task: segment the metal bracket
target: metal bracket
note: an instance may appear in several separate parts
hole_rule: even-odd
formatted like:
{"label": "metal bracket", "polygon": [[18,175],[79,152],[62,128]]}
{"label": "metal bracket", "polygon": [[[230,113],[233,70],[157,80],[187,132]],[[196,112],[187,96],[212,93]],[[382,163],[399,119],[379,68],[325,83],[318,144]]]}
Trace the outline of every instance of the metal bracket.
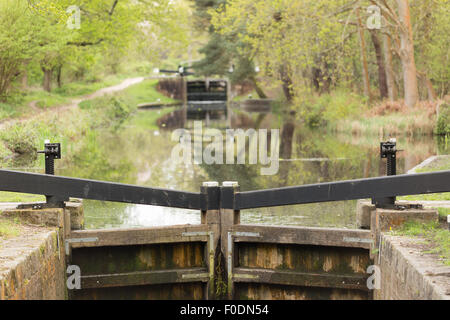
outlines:
{"label": "metal bracket", "polygon": [[371,239],[356,238],[350,237],[345,237],[344,236],[343,241],[347,242],[358,243],[366,243],[373,244],[373,240]]}
{"label": "metal bracket", "polygon": [[[41,153],[45,155],[45,174],[54,175],[54,159],[61,159],[61,143],[50,143],[49,140],[46,140],[44,146],[44,151],[37,151],[37,153]],[[38,209],[49,208],[64,208],[65,206],[64,201],[68,201],[69,199],[65,199],[51,195],[46,195],[46,202],[45,206],[43,205],[38,205],[37,207]]]}
{"label": "metal bracket", "polygon": [[200,273],[196,274],[184,274],[182,275],[182,279],[191,280],[198,280],[207,279],[209,278],[209,274],[207,273]]}
{"label": "metal bracket", "polygon": [[61,200],[56,201],[55,203],[51,202],[27,203],[17,205],[17,209],[29,209],[38,210],[54,208],[65,208],[65,201],[69,201],[68,197],[67,199]]}
{"label": "metal bracket", "polygon": [[[230,291],[232,287],[232,282],[234,277],[233,274],[233,265],[232,261],[233,251],[233,241],[232,237],[234,236],[241,237],[261,237],[260,233],[250,232],[228,232],[227,235],[227,263],[228,283],[228,287]],[[253,277],[253,275],[246,275],[240,274],[239,276],[240,278],[249,277]]]}
{"label": "metal bracket", "polygon": [[215,248],[213,247],[214,237],[214,232],[210,231],[206,231],[208,232],[183,232],[182,235],[184,237],[206,236],[209,236],[208,242],[209,256],[209,275],[210,281],[214,281],[214,266]]}
{"label": "metal bracket", "polygon": [[233,279],[258,279],[259,277],[258,275],[246,274],[234,274],[233,277]]}
{"label": "metal bracket", "polygon": [[70,249],[69,245],[72,243],[83,243],[96,242],[100,239],[97,237],[94,237],[90,238],[78,238],[66,239],[65,242],[65,249],[66,255],[69,255],[70,251],[69,249]]}

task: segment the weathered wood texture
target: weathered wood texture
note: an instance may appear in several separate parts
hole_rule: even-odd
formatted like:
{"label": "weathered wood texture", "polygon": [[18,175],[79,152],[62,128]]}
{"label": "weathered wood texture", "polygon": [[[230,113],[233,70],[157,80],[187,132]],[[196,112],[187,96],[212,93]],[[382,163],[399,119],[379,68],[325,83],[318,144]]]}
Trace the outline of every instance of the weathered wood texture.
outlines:
{"label": "weathered wood texture", "polygon": [[[70,299],[98,299],[129,298],[137,299],[141,298],[162,299],[193,299],[197,297],[203,297],[204,293],[199,294],[197,288],[201,287],[203,291],[207,285],[203,284],[209,280],[209,274],[205,259],[205,253],[206,247],[204,242],[189,242],[188,236],[185,243],[172,243],[125,245],[73,248],[71,256],[71,264],[79,266],[81,271],[81,290],[70,290]],[[170,284],[179,283],[179,286],[161,286],[158,293],[155,289],[155,285]],[[174,293],[164,292],[165,288],[178,291]]]}
{"label": "weathered wood texture", "polygon": [[119,287],[95,289],[78,290],[74,290],[71,299],[78,300],[182,300],[201,300],[205,299],[205,292],[203,283],[197,282],[199,283],[181,284],[162,284],[146,286],[139,286]]}
{"label": "weathered wood texture", "polygon": [[273,285],[250,283],[237,283],[235,287],[235,299],[246,300],[325,300],[365,300],[370,299],[370,293],[363,291],[343,289],[321,288],[317,287],[313,288],[293,286]]}
{"label": "weathered wood texture", "polygon": [[72,264],[79,266],[83,275],[91,275],[112,274],[143,271],[205,267],[204,251],[205,247],[204,243],[186,243],[151,245],[117,246],[82,248],[72,250]]}
{"label": "weathered wood texture", "polygon": [[180,269],[166,270],[148,271],[101,275],[83,276],[81,279],[81,287],[86,289],[89,288],[118,287],[143,285],[164,284],[171,283],[194,282],[192,281],[207,282],[209,278],[209,274],[205,268],[193,268],[189,269]]}
{"label": "weathered wood texture", "polygon": [[281,270],[274,270],[247,268],[235,268],[233,276],[234,282],[260,283],[273,284],[292,286],[312,287],[331,288],[356,289],[366,291],[367,289],[366,283],[367,279],[367,275],[361,274],[350,275],[344,274],[335,274],[324,272],[300,272]]}
{"label": "weathered wood texture", "polygon": [[232,230],[235,232],[244,232],[259,233],[259,237],[237,237],[234,241],[274,243],[297,244],[328,246],[358,248],[370,249],[371,233],[367,230],[361,230],[329,228],[295,227],[264,226],[258,225],[235,225]]}
{"label": "weathered wood texture", "polygon": [[[200,299],[231,298],[318,299],[364,299],[371,298],[366,286],[367,267],[372,264],[369,255],[371,236],[370,231],[324,228],[286,227],[251,225],[239,225],[239,212],[232,209],[202,211],[202,225],[147,228],[74,231],[70,233],[71,263],[79,266],[82,274],[82,290],[71,291],[71,298],[76,299],[146,298],[151,299]],[[76,242],[84,239],[92,239],[87,242]],[[224,285],[228,296],[224,296]],[[175,289],[174,293],[164,291]],[[156,293],[156,287],[161,289]]]}
{"label": "weathered wood texture", "polygon": [[359,273],[365,274],[367,268],[371,263],[367,250],[358,248],[347,248],[328,246],[321,246],[273,244],[240,243],[237,247],[237,252],[239,257],[235,265],[241,267],[286,270],[294,270],[300,272],[326,272],[332,274],[349,274]]}
{"label": "weathered wood texture", "polygon": [[[369,250],[361,248],[343,247],[329,245],[301,245],[294,243],[283,244],[267,243],[255,243],[253,239],[252,242],[235,242],[234,248],[233,277],[233,298],[239,299],[241,294],[253,298],[263,298],[269,296],[275,296],[281,299],[287,299],[291,296],[307,298],[319,298],[321,294],[328,299],[366,299],[370,298],[366,283],[369,275],[366,271],[368,266],[373,264],[369,256]],[[265,284],[264,286],[246,285],[241,285],[242,283]],[[323,292],[318,295],[317,288],[322,288]],[[262,289],[268,292],[257,292]]]}
{"label": "weathered wood texture", "polygon": [[182,233],[207,232],[209,227],[205,225],[199,225],[195,226],[189,225],[182,225],[178,226],[142,228],[122,229],[89,230],[73,231],[70,236],[71,239],[98,238],[98,241],[92,242],[71,243],[72,248],[111,246],[121,246],[128,245],[149,244],[172,243],[195,241],[207,241],[208,239],[207,235],[199,235],[186,237]]}

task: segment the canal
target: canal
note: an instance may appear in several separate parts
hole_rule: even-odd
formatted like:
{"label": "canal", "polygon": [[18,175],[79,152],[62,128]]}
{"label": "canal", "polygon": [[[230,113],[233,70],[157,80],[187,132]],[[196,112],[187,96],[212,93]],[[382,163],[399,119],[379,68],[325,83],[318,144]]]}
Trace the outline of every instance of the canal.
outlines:
{"label": "canal", "polygon": [[[265,176],[260,174],[261,165],[235,165],[175,164],[171,159],[171,152],[177,142],[171,140],[173,129],[169,122],[160,124],[160,128],[148,125],[150,120],[163,114],[163,110],[139,110],[117,129],[101,129],[90,135],[82,147],[75,151],[71,163],[57,164],[56,174],[67,176],[94,179],[197,192],[204,181],[238,181],[242,191],[378,176],[385,174],[385,163],[379,159],[379,142],[389,136],[365,136],[327,132],[320,128],[312,130],[297,122],[282,122],[281,117],[271,114],[248,113],[237,110],[231,113],[231,128],[255,128],[280,129],[280,157],[278,174]],[[85,225],[87,229],[156,226],[200,223],[200,213],[196,211],[141,205],[134,205],[86,200],[84,204],[85,212]],[[355,217],[356,201],[301,205],[251,210],[241,211],[241,224],[252,224],[356,228]],[[444,144],[429,136],[399,137],[397,143],[399,149],[404,150],[398,154],[397,173],[404,173],[430,156],[445,152]],[[210,125],[224,130],[227,125],[226,121],[212,121]],[[18,166],[13,161],[10,166]]]}

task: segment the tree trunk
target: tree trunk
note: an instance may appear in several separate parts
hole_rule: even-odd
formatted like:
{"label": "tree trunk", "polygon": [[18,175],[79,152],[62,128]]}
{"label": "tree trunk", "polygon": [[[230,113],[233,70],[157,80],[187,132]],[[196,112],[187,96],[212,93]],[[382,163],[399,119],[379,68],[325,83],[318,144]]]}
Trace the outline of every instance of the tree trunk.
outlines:
{"label": "tree trunk", "polygon": [[417,73],[414,55],[414,48],[411,22],[410,17],[409,3],[408,0],[397,0],[399,15],[403,28],[400,29],[400,58],[402,63],[405,99],[405,103],[408,108],[412,108],[415,107],[419,100],[418,84],[417,79]]}
{"label": "tree trunk", "polygon": [[52,70],[44,67],[42,67],[42,71],[44,72],[43,85],[43,89],[48,92],[52,91],[51,90],[51,86]]}
{"label": "tree trunk", "polygon": [[267,99],[267,96],[259,85],[255,77],[251,77],[250,80],[252,81],[254,88],[258,95],[260,99]]}
{"label": "tree trunk", "polygon": [[292,85],[292,81],[286,69],[286,66],[282,66],[281,70],[280,71],[280,75],[282,83],[282,88],[285,96],[288,102],[292,102],[293,98],[293,95],[291,89]]}
{"label": "tree trunk", "polygon": [[62,65],[58,65],[56,69],[57,77],[57,82],[58,88],[61,88],[62,84],[61,78],[62,72]]}
{"label": "tree trunk", "polygon": [[28,85],[28,74],[27,70],[23,70],[21,80],[21,85],[22,89],[27,89]]}
{"label": "tree trunk", "polygon": [[283,159],[291,159],[292,155],[292,143],[294,134],[295,126],[293,122],[292,121],[288,121],[283,124],[280,142],[281,140],[280,147],[280,157]]}
{"label": "tree trunk", "polygon": [[27,66],[29,62],[29,60],[25,60],[27,61],[23,62],[23,69],[21,73],[21,81],[20,79],[22,89],[27,89],[28,87],[28,73]]}
{"label": "tree trunk", "polygon": [[398,93],[395,81],[393,66],[392,62],[391,41],[390,37],[384,33],[383,38],[383,44],[385,64],[386,78],[388,94],[389,99],[391,102],[397,100],[398,96]]}
{"label": "tree trunk", "polygon": [[428,77],[426,73],[424,73],[418,72],[418,76],[424,85],[426,87],[427,91],[428,100],[433,101],[434,101],[437,99],[437,95],[435,89],[434,91],[433,85],[431,81]]}
{"label": "tree trunk", "polygon": [[375,30],[370,30],[371,37],[374,48],[376,53],[376,57],[378,69],[378,78],[379,82],[380,98],[384,98],[388,97],[388,93],[386,75],[386,71],[384,62],[383,57],[381,44],[379,39]]}
{"label": "tree trunk", "polygon": [[359,10],[359,7],[356,11],[358,23],[358,27],[360,42],[361,61],[362,65],[363,84],[364,86],[364,95],[370,98],[370,86],[368,68],[366,53],[366,48],[364,34],[364,30],[362,26]]}

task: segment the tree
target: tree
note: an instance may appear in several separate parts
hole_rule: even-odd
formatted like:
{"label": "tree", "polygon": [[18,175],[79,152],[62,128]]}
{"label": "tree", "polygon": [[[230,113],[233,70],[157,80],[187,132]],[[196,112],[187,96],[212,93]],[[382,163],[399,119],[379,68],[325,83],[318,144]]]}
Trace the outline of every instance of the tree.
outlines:
{"label": "tree", "polygon": [[[193,65],[197,74],[207,76],[216,75],[229,77],[232,83],[238,83],[247,80],[252,82],[257,93],[260,98],[268,98],[259,85],[256,76],[255,67],[251,53],[248,49],[246,43],[237,38],[235,34],[226,34],[219,33],[211,23],[211,17],[210,10],[222,10],[227,1],[222,0],[194,0],[195,4],[195,12],[197,28],[204,30],[208,28],[210,37],[208,43],[198,51],[204,55],[202,59]],[[230,67],[232,71],[230,74]]]}
{"label": "tree", "polygon": [[394,10],[393,6],[387,1],[383,0],[372,0],[370,1],[379,7],[383,13],[386,23],[389,27],[387,31],[392,39],[393,38],[396,46],[394,47],[400,59],[402,66],[404,89],[405,104],[410,108],[415,107],[419,100],[419,96],[416,64],[415,64],[413,32],[411,20],[411,16],[409,2],[408,0],[395,0],[397,10]]}
{"label": "tree", "polygon": [[384,58],[382,44],[378,35],[380,33],[375,30],[370,30],[371,39],[373,44],[376,55],[376,59],[378,68],[378,79],[380,95],[381,98],[385,98],[388,97],[388,92],[387,75]]}
{"label": "tree", "polygon": [[35,52],[37,43],[32,33],[32,26],[30,14],[27,10],[27,5],[24,1],[6,0],[0,3],[0,100],[5,100],[12,83],[23,69],[25,62],[32,58]]}
{"label": "tree", "polygon": [[366,50],[366,47],[364,33],[364,28],[362,24],[359,11],[359,7],[357,7],[356,10],[358,31],[360,42],[361,61],[363,73],[364,95],[370,98],[371,93],[370,90],[369,74],[368,69]]}
{"label": "tree", "polygon": [[350,46],[354,45],[351,41],[353,32],[345,32],[346,26],[339,22],[346,12],[352,9],[355,2],[342,1],[308,0],[304,1],[272,0],[267,1],[259,0],[254,1],[246,0],[229,0],[226,5],[212,13],[212,22],[217,31],[222,35],[232,37],[237,41],[242,41],[249,49],[250,54],[261,66],[263,75],[277,81],[282,87],[286,100],[290,101],[304,94],[309,82],[320,93],[328,91],[336,82],[338,78],[348,72],[348,67],[343,62]]}

